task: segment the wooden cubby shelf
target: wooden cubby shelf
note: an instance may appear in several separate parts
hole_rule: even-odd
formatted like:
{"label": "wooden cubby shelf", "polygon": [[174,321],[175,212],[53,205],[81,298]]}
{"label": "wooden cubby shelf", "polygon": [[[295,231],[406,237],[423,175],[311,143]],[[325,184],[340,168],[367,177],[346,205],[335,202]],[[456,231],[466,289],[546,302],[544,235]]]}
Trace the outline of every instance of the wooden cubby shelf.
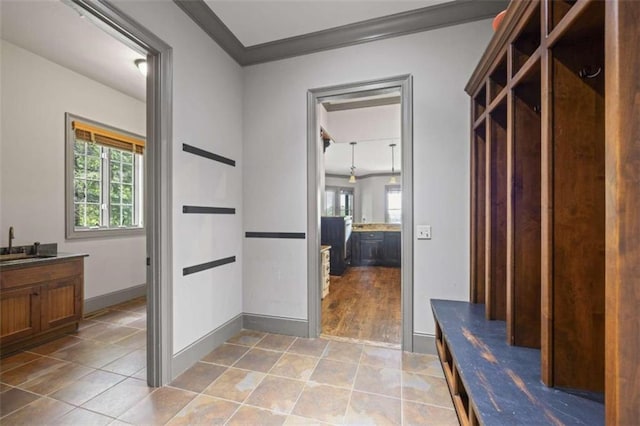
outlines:
{"label": "wooden cubby shelf", "polygon": [[487,105],[486,87],[482,87],[478,92],[478,94],[474,97],[473,106],[473,110],[472,115],[473,113],[474,120],[478,120],[485,112]]}
{"label": "wooden cubby shelf", "polygon": [[[512,0],[504,18],[464,90],[471,96],[470,163],[470,305],[433,301],[437,346],[461,424],[490,423],[556,424],[555,409],[546,412],[549,395],[584,408],[584,424],[603,424],[602,406],[589,408],[594,394],[606,402],[606,423],[612,425],[637,424],[640,417],[640,334],[637,329],[640,322],[640,272],[640,145],[637,138],[640,133],[640,57],[637,53],[640,42],[640,1],[604,0]],[[520,385],[537,398],[525,399]],[[575,425],[575,417],[565,421]]]}
{"label": "wooden cubby shelf", "polygon": [[436,323],[436,343],[457,413],[461,424],[512,425],[519,424],[542,425],[548,424],[595,425],[604,423],[604,406],[601,394],[585,393],[578,395],[544,386],[540,381],[540,350],[507,345],[505,341],[505,323],[501,321],[487,321],[484,317],[484,305],[464,302],[432,299],[431,304]]}

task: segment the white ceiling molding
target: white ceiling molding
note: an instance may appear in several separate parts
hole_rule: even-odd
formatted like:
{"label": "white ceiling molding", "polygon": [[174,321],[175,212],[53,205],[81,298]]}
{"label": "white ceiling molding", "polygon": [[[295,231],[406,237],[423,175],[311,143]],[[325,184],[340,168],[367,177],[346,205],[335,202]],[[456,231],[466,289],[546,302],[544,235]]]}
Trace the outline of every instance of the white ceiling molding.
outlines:
{"label": "white ceiling molding", "polygon": [[232,0],[203,0],[233,33],[244,46],[248,47],[328,29],[435,5],[453,0]]}
{"label": "white ceiling molding", "polygon": [[322,104],[327,112],[343,111],[346,110],[382,106],[398,104],[401,102],[401,98],[398,94],[398,96],[374,98],[370,99],[360,100],[345,102],[326,102]]}
{"label": "white ceiling molding", "polygon": [[233,33],[203,0],[173,0],[177,5],[239,64],[245,66],[293,57],[320,51],[327,50],[399,36],[493,17],[508,6],[508,0],[458,0],[383,17],[376,18],[302,35],[247,47],[243,45]]}

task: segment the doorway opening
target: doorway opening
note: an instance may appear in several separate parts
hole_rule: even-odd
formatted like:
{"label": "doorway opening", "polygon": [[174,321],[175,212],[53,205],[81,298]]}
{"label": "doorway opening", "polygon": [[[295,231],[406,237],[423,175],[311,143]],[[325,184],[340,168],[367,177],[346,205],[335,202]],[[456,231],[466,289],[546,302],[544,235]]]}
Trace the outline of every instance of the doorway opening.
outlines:
{"label": "doorway opening", "polygon": [[309,336],[314,337],[322,334],[340,339],[363,341],[395,346],[411,352],[413,332],[412,257],[412,144],[411,75],[311,90],[308,95],[308,136],[309,286]]}
{"label": "doorway opening", "polygon": [[147,381],[150,386],[160,386],[169,382],[172,378],[171,362],[173,349],[172,336],[172,268],[171,213],[172,207],[171,178],[172,104],[172,77],[173,63],[171,47],[151,32],[110,3],[100,3],[89,0],[65,0],[66,4],[80,8],[92,22],[124,44],[146,56],[146,135],[148,146],[145,151],[144,190],[146,245],[146,286],[147,337],[146,348]]}
{"label": "doorway opening", "polygon": [[[171,47],[109,3],[80,0],[68,0],[60,3],[17,2],[3,9],[3,67],[11,67],[11,80],[3,80],[17,95],[7,110],[13,118],[2,130],[19,129],[18,123],[31,121],[28,114],[36,114],[38,126],[24,126],[11,143],[13,155],[29,158],[31,168],[41,170],[38,185],[22,192],[32,195],[21,199],[33,214],[18,214],[10,208],[13,203],[3,201],[3,219],[15,221],[22,242],[41,241],[54,244],[33,244],[36,255],[46,246],[59,246],[61,252],[85,253],[97,260],[84,269],[84,286],[81,278],[74,281],[74,313],[62,331],[69,334],[39,349],[63,360],[102,368],[119,356],[132,354],[130,366],[142,364],[139,376],[155,387],[171,380],[171,301],[167,296],[171,294],[170,194],[171,86]],[[42,334],[56,331],[60,324],[52,322],[33,329],[34,339],[17,342],[38,354],[36,345],[53,336]],[[38,145],[37,154],[22,155],[20,137]],[[101,312],[88,321],[80,321],[80,331],[68,330],[67,325],[75,327],[82,318],[83,304],[85,313]],[[144,78],[135,67],[134,59],[146,59],[148,75]],[[110,259],[125,257],[128,262],[111,265]],[[27,32],[17,22],[34,23]],[[125,286],[117,287],[123,275],[128,279]],[[49,216],[44,220],[36,215],[40,210]],[[33,105],[28,105],[29,93],[33,93]],[[121,276],[104,278],[112,272]],[[48,166],[40,167],[37,161],[43,161]],[[66,192],[65,203],[59,203]],[[45,138],[36,132],[46,132]]]}

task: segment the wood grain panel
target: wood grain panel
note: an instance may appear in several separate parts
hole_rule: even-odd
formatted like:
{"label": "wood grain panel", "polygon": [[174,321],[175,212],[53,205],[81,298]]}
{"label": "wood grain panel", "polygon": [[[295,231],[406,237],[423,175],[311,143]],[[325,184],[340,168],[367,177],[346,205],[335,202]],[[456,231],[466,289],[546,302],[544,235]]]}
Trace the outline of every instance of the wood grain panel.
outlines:
{"label": "wood grain panel", "polygon": [[[471,239],[474,251],[473,262],[473,267],[474,272],[473,276],[471,302],[474,303],[485,303],[486,255],[485,249],[486,227],[486,219],[485,221],[486,210],[486,145],[484,137],[476,133],[474,137],[473,147],[474,155],[473,161],[475,164],[474,168],[473,197],[473,224],[474,232]],[[484,134],[484,126],[481,133]]]}
{"label": "wood grain panel", "polygon": [[637,424],[640,417],[640,192],[639,176],[640,172],[640,57],[640,31],[638,25],[640,21],[640,2],[621,1],[606,3],[606,141],[606,236],[606,362],[605,403],[606,423],[612,425]]}
{"label": "wood grain panel", "polygon": [[513,278],[510,290],[512,295],[511,332],[511,343],[520,346],[540,348],[541,304],[541,244],[541,189],[540,185],[541,171],[541,126],[539,113],[540,109],[540,74],[539,69],[533,76],[515,89],[513,126],[514,138],[513,196]]}
{"label": "wood grain panel", "polygon": [[43,329],[56,327],[65,323],[72,321],[78,321],[81,319],[82,295],[81,289],[82,285],[82,279],[78,275],[54,282],[49,283],[42,292],[43,300],[43,322],[42,327]]}
{"label": "wood grain panel", "polygon": [[495,320],[506,320],[506,270],[507,266],[506,247],[506,236],[507,220],[506,216],[507,194],[507,143],[506,120],[506,104],[502,107],[496,109],[489,120],[490,136],[490,174],[489,178],[490,192],[490,197],[488,201],[490,212],[490,226],[487,231],[490,241],[488,278],[486,282],[486,294],[485,299],[487,310],[487,318]]}
{"label": "wood grain panel", "polygon": [[79,258],[57,263],[48,263],[37,266],[27,264],[23,267],[8,270],[4,269],[0,275],[0,288],[4,289],[21,286],[30,285],[47,281],[51,281],[75,275],[82,274],[83,266],[83,258]]}
{"label": "wood grain panel", "polygon": [[585,67],[594,68],[603,64],[603,34],[596,32],[591,39],[581,38],[579,42],[568,37],[553,49],[553,162],[553,317],[553,382],[557,386],[598,391],[604,391],[604,253],[605,239],[604,158],[604,74],[590,80],[579,77],[578,72]]}
{"label": "wood grain panel", "polygon": [[40,288],[36,286],[2,292],[0,296],[0,341],[4,346],[8,343],[28,337],[39,331],[40,312],[38,292]]}
{"label": "wood grain panel", "polygon": [[57,288],[50,288],[48,291],[48,321],[54,321],[74,315],[75,311],[74,306],[74,282],[69,282],[68,284]]}

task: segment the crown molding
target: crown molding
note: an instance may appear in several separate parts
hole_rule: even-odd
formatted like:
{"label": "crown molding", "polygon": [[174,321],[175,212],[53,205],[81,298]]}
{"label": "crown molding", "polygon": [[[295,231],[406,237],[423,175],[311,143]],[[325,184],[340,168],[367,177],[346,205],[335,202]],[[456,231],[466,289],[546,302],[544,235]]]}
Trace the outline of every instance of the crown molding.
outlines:
{"label": "crown molding", "polygon": [[283,59],[343,47],[445,27],[492,17],[508,6],[508,0],[459,0],[364,21],[266,43],[245,47],[222,21],[203,0],[174,0],[177,6],[183,11],[241,66],[246,66]]}
{"label": "crown molding", "polygon": [[339,103],[332,103],[326,102],[322,104],[327,112],[332,112],[364,108],[400,104],[401,98],[400,96],[395,96],[393,97],[381,98],[367,99],[359,101],[355,101]]}

